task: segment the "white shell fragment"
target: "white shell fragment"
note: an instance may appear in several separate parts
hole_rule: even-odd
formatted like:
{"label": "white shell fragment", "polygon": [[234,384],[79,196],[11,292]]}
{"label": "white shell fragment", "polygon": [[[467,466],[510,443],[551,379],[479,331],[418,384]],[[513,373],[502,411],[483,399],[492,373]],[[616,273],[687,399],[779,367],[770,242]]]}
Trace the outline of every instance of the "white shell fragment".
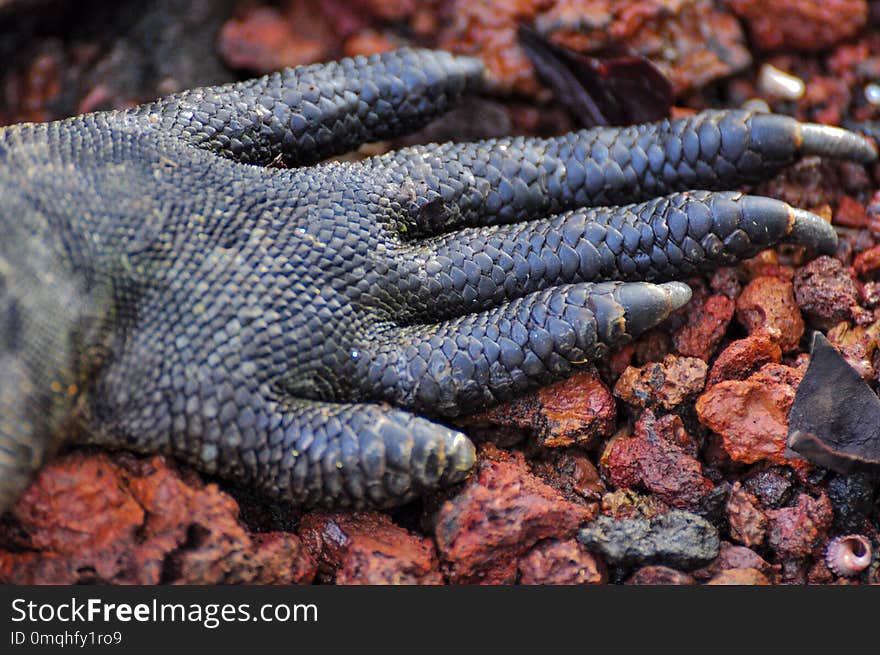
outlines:
{"label": "white shell fragment", "polygon": [[865,86],[864,90],[864,94],[867,101],[871,104],[876,105],[880,105],[880,84],[874,83],[870,83]]}
{"label": "white shell fragment", "polygon": [[800,99],[805,93],[805,84],[802,79],[766,63],[761,66],[758,74],[757,85],[760,92],[765,95],[784,100],[794,101]]}

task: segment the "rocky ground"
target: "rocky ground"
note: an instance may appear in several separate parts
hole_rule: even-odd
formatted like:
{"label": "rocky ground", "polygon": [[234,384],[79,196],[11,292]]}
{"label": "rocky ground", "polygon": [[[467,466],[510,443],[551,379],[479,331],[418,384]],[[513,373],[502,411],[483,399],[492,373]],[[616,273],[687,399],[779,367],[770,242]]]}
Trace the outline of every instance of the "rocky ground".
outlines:
{"label": "rocky ground", "polygon": [[[872,387],[880,383],[880,169],[808,159],[752,190],[818,212],[837,226],[841,239],[836,255],[811,261],[797,248],[769,250],[740,266],[690,281],[695,299],[661,327],[570,379],[466,421],[464,428],[481,443],[478,464],[466,483],[389,513],[303,512],[218,483],[163,458],[72,448],[48,464],[0,526],[0,581],[20,583],[368,583],[675,584],[880,583],[880,513],[876,473],[836,474],[785,454],[789,410],[808,362],[810,333],[821,329]],[[499,0],[284,0],[280,2],[158,0],[146,11],[133,2],[80,4],[58,0],[0,0],[0,122],[43,121],[91,110],[129,106],[185,87],[241,78],[287,66],[418,43],[482,57],[492,74],[492,94],[464,107],[414,139],[472,138],[500,133],[553,134],[580,124],[539,80],[517,40],[517,25],[528,24],[555,43],[588,53],[622,45],[655,61],[674,85],[674,114],[761,100],[778,112],[880,133],[880,3],[857,0]],[[873,560],[847,567],[866,545],[873,547]],[[841,545],[842,535],[861,535]]]}

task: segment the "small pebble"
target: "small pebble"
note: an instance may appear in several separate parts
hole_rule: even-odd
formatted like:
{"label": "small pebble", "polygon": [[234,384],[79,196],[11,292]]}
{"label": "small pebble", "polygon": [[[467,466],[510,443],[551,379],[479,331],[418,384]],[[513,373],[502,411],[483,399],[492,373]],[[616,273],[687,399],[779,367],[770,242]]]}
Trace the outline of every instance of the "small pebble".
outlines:
{"label": "small pebble", "polygon": [[577,539],[591,550],[604,556],[608,562],[617,565],[658,563],[686,571],[706,565],[718,556],[720,549],[720,539],[717,531],[709,522],[690,512],[674,510],[650,519],[636,518],[619,520],[606,516],[601,516],[579,532]]}

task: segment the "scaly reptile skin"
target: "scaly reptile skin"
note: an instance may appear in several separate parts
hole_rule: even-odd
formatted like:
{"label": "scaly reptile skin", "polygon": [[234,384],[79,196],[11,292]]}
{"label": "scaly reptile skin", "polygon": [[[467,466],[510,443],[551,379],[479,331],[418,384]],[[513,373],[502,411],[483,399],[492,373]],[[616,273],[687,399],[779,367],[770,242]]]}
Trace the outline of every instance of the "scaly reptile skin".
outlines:
{"label": "scaly reptile skin", "polygon": [[856,135],[779,116],[717,110],[653,125],[583,131],[551,139],[519,138],[414,147],[356,163],[316,163],[370,140],[387,138],[422,125],[480,86],[484,70],[477,61],[432,51],[405,50],[292,70],[238,84],[190,91],[128,111],[90,114],[51,124],[13,126],[0,132],[0,509],[8,506],[62,435],[136,451],[164,451],[199,468],[301,504],[390,506],[464,477],[474,461],[474,447],[463,434],[431,420],[473,411],[558,378],[654,325],[689,299],[689,289],[682,283],[652,284],[737,261],[783,239],[831,252],[836,234],[820,218],[771,199],[688,189],[724,189],[769,175],[806,153],[873,161],[874,147]]}

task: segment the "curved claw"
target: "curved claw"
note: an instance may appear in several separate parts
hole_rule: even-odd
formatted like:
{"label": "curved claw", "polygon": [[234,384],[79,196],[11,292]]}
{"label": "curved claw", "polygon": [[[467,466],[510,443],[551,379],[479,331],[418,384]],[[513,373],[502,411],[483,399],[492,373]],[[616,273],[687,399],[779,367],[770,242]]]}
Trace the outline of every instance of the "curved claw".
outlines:
{"label": "curved claw", "polygon": [[614,293],[624,312],[625,333],[632,337],[636,337],[664,320],[673,312],[686,304],[690,301],[692,294],[691,288],[687,284],[680,282],[671,282],[660,284],[634,282],[620,285]]}
{"label": "curved claw", "polygon": [[[742,226],[756,243],[768,245],[777,240],[796,245],[803,246],[818,253],[830,255],[836,251],[838,242],[837,234],[832,226],[821,217],[809,211],[794,207],[782,201],[760,196],[745,195],[741,199],[743,220]],[[778,234],[777,229],[784,227],[784,232]]]}
{"label": "curved claw", "polygon": [[838,237],[833,227],[819,216],[813,213],[799,208],[789,207],[791,218],[791,228],[788,235],[783,241],[805,246],[816,251],[821,254],[831,255],[836,251],[838,243]]}
{"label": "curved claw", "polygon": [[796,156],[819,156],[856,161],[860,163],[869,163],[875,161],[878,156],[877,148],[869,139],[853,132],[837,127],[811,123],[802,123],[788,116],[773,114],[755,114],[749,120],[751,131],[751,145],[769,158],[786,161]]}
{"label": "curved claw", "polygon": [[856,133],[841,128],[825,125],[809,123],[801,123],[800,128],[800,152],[804,155],[816,155],[834,158],[851,160],[865,164],[870,163],[877,160],[878,154],[876,146],[867,138]]}

